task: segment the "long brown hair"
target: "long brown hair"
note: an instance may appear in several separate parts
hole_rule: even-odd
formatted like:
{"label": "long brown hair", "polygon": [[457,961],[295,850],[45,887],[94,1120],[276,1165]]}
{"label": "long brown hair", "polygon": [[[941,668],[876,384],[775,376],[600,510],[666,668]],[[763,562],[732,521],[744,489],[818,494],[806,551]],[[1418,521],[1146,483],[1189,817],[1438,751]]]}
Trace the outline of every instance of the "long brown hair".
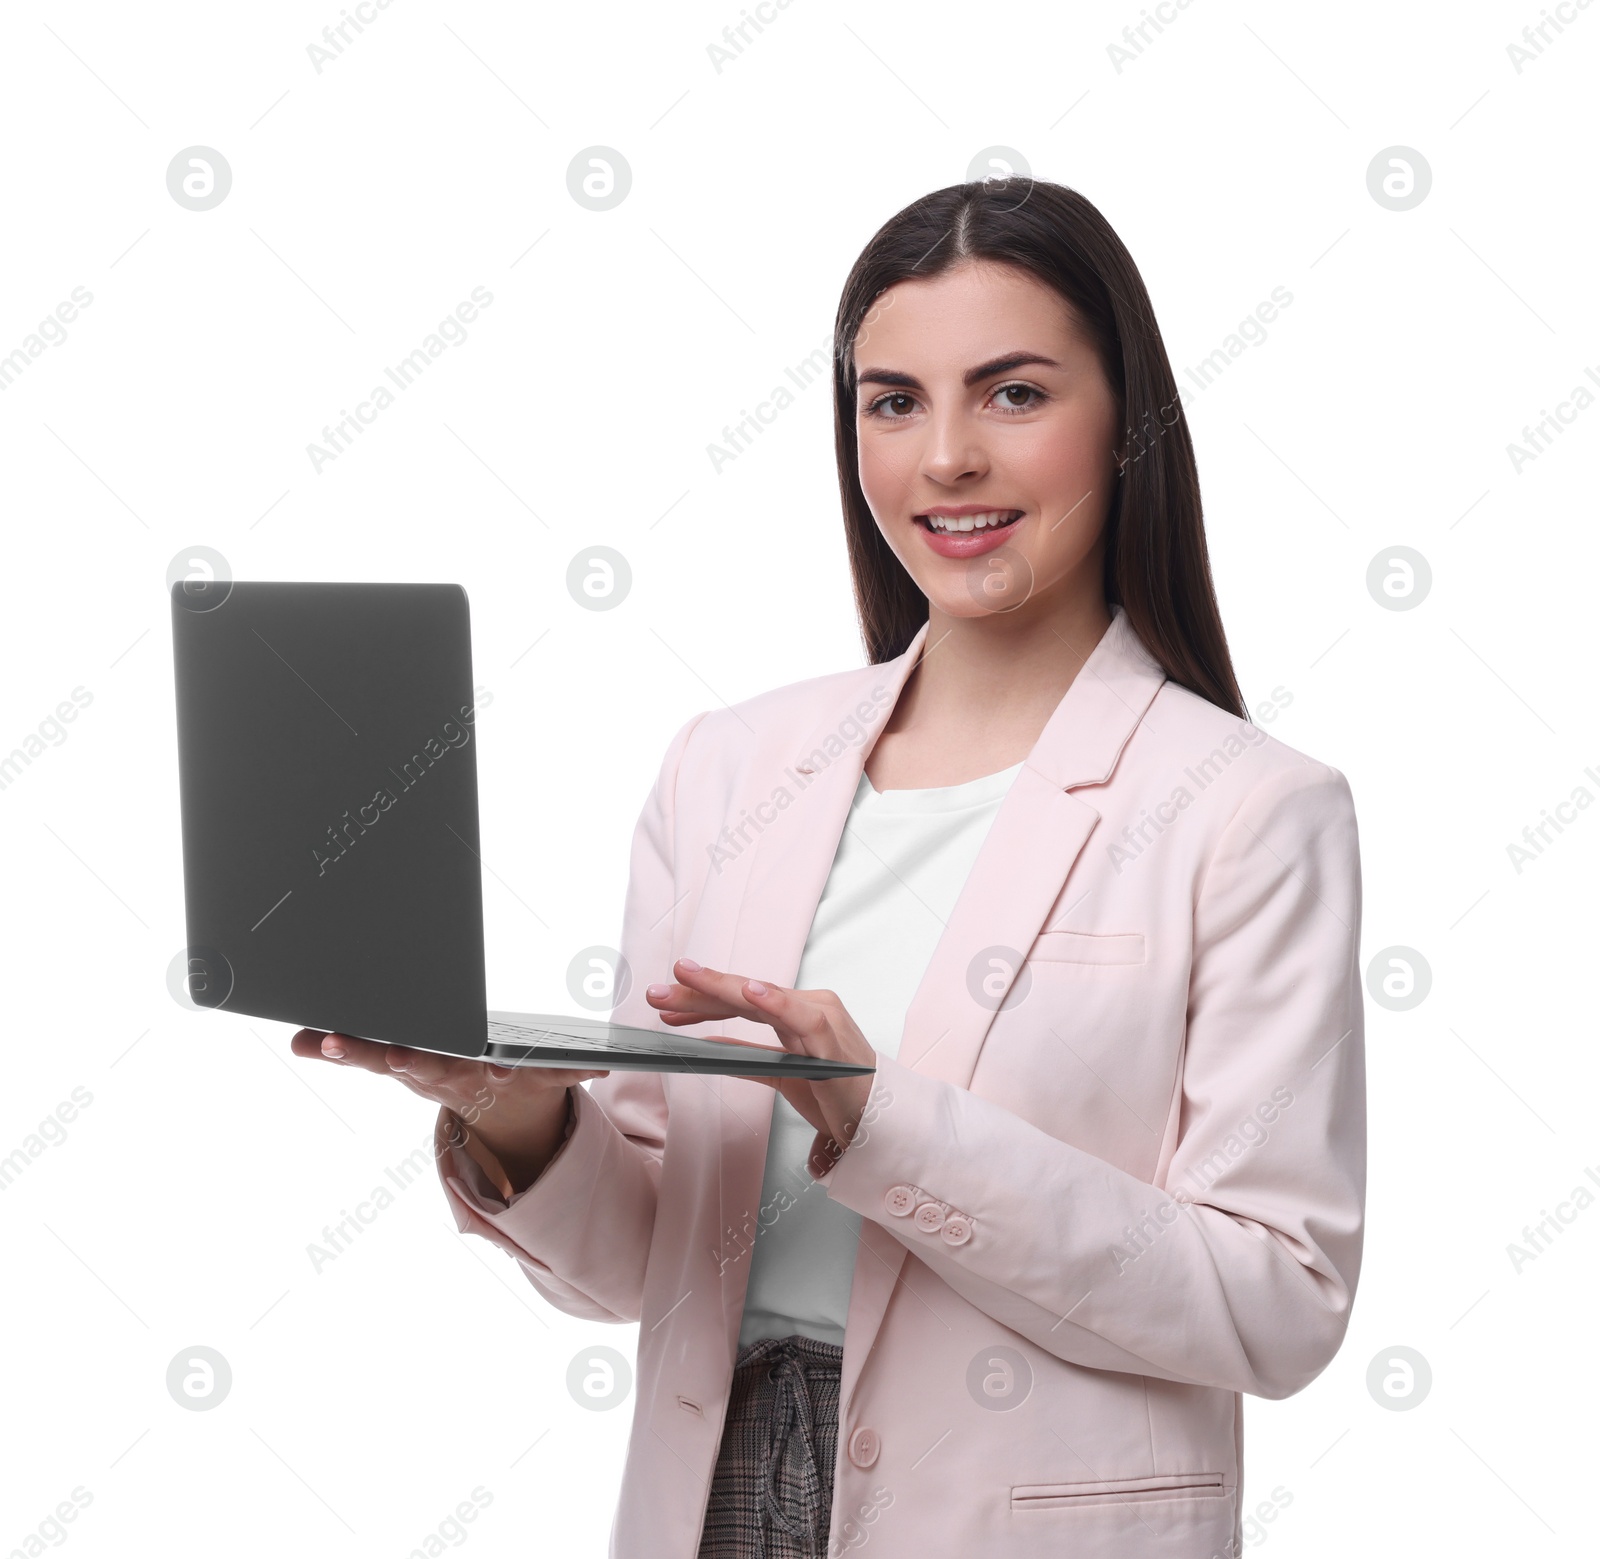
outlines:
{"label": "long brown hair", "polygon": [[1127,430],[1121,472],[1107,517],[1104,585],[1107,602],[1120,604],[1137,636],[1174,681],[1241,718],[1246,717],[1218,609],[1207,555],[1198,474],[1187,423],[1150,299],[1132,257],[1101,213],[1079,193],[1056,183],[1015,178],[954,185],[923,196],[892,217],[871,239],[849,273],[838,308],[833,339],[836,452],[853,582],[864,647],[871,663],[901,655],[928,615],[927,599],[889,548],[874,520],[859,482],[854,341],[874,301],[888,288],[906,279],[932,277],[970,260],[1008,264],[1031,272],[1065,299],[1093,344]]}

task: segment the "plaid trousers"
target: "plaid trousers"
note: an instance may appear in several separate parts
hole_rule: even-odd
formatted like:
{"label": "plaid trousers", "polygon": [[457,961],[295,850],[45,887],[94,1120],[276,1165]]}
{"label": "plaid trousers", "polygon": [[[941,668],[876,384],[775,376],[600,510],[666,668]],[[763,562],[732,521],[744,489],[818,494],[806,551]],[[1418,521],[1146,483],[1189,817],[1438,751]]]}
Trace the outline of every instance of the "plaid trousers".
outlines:
{"label": "plaid trousers", "polygon": [[761,1339],[740,1350],[735,1365],[731,1396],[707,1507],[698,1559],[821,1559],[827,1550],[837,1445],[842,1348],[794,1334],[781,1339]]}

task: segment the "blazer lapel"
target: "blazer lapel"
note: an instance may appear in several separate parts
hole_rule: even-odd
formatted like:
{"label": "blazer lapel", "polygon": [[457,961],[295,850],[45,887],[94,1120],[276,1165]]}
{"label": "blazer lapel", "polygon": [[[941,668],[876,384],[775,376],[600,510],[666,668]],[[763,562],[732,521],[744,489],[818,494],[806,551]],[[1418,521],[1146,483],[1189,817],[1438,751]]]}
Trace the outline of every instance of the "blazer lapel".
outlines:
{"label": "blazer lapel", "polygon": [[[1004,1004],[1022,964],[1100,816],[1096,808],[1072,794],[1073,787],[1104,782],[1166,676],[1127,625],[1121,606],[1112,606],[1112,622],[1047,723],[996,816],[908,1010],[899,1061],[915,1071],[967,1088],[995,1013]],[[870,1219],[863,1224],[853,1283],[841,1382],[842,1404],[848,1406],[908,1253],[904,1245]]]}
{"label": "blazer lapel", "polygon": [[995,818],[908,1011],[899,1060],[912,1070],[967,1088],[995,1013],[1012,993],[1015,978],[1065,880],[1099,818],[1099,812],[1056,784],[1030,762],[1024,765]]}
{"label": "blazer lapel", "polygon": [[1114,606],[1110,625],[1057,706],[998,811],[908,1011],[899,1061],[915,1070],[967,1088],[995,1013],[1011,994],[1018,971],[1100,817],[1095,807],[1071,793],[1074,787],[1104,782],[1166,676],[1135,638],[1119,605]]}
{"label": "blazer lapel", "polygon": [[[756,840],[734,937],[730,969],[789,984],[797,973],[803,951],[867,758],[919,656],[929,629],[925,622],[902,655],[851,678],[846,696],[804,737],[796,749],[777,758],[789,764],[773,781],[791,797]],[[864,706],[875,711],[870,726],[859,712]],[[874,701],[864,695],[876,687],[886,696]]]}
{"label": "blazer lapel", "polygon": [[[848,695],[790,750],[774,754],[773,790],[781,787],[791,798],[758,837],[752,849],[725,969],[791,986],[868,756],[921,652],[928,629],[925,623],[899,658],[864,669],[859,679],[850,678]],[[721,1229],[739,1228],[758,1211],[775,1093],[767,1084],[720,1076],[713,1081],[722,1109],[744,1125],[719,1134]],[[732,1349],[742,1315],[751,1262],[729,1263],[722,1276],[723,1300]],[[772,1043],[772,1032],[752,1023],[747,1032],[730,1025],[729,1034]],[[860,711],[865,706],[875,713],[870,725]]]}
{"label": "blazer lapel", "polygon": [[[920,1072],[966,1088],[993,1018],[1100,816],[1094,807],[1070,793],[1074,787],[1104,782],[1166,676],[1127,625],[1121,606],[1111,606],[1112,622],[1068,689],[1007,794],[909,1007],[899,1060]],[[790,798],[752,847],[725,968],[791,985],[866,761],[927,641],[926,623],[901,656],[852,678],[840,700],[806,736],[774,781]],[[762,1084],[725,1077],[714,1080],[722,1104],[754,1129],[721,1133],[720,1192],[724,1227],[736,1226],[757,1210],[762,1184],[774,1092]],[[862,1227],[852,1288],[841,1386],[847,1406],[908,1255],[905,1246],[870,1219]],[[750,1262],[731,1263],[723,1277],[724,1313],[732,1349],[743,1312]],[[879,685],[887,694],[869,727],[860,712]]]}

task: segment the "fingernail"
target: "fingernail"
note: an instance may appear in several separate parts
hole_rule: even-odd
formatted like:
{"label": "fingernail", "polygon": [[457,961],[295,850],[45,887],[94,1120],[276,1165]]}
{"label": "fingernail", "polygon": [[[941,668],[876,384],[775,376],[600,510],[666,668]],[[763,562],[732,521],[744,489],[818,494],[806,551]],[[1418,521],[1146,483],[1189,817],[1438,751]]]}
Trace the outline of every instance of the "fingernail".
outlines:
{"label": "fingernail", "polygon": [[325,1037],[322,1043],[321,1048],[323,1054],[332,1058],[339,1059],[343,1058],[345,1054],[344,1048],[330,1037]]}
{"label": "fingernail", "polygon": [[691,958],[683,957],[678,960],[680,968],[692,973],[697,972],[701,972],[702,968],[701,964]]}
{"label": "fingernail", "polygon": [[647,996],[654,999],[664,999],[670,994],[670,988],[667,984],[656,983],[647,986],[646,991]]}
{"label": "fingernail", "polygon": [[763,982],[759,980],[748,980],[746,984],[746,990],[755,996],[764,996],[769,994],[769,987]]}
{"label": "fingernail", "polygon": [[409,1068],[409,1059],[391,1048],[386,1055],[386,1059],[391,1069],[403,1071]]}

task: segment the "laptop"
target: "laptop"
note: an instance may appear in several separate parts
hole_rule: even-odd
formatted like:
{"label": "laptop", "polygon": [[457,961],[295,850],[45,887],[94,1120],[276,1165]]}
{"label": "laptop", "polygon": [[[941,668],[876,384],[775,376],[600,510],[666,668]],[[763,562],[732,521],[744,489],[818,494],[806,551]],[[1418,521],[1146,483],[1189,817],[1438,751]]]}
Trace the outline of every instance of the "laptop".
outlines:
{"label": "laptop", "polygon": [[617,1024],[604,1018],[491,1011],[487,1006],[477,779],[477,746],[468,600],[460,585],[255,582],[180,579],[171,590],[187,944],[182,988],[195,1006],[512,1066],[827,1078],[870,1073],[871,1067],[791,1054],[779,1048]]}

